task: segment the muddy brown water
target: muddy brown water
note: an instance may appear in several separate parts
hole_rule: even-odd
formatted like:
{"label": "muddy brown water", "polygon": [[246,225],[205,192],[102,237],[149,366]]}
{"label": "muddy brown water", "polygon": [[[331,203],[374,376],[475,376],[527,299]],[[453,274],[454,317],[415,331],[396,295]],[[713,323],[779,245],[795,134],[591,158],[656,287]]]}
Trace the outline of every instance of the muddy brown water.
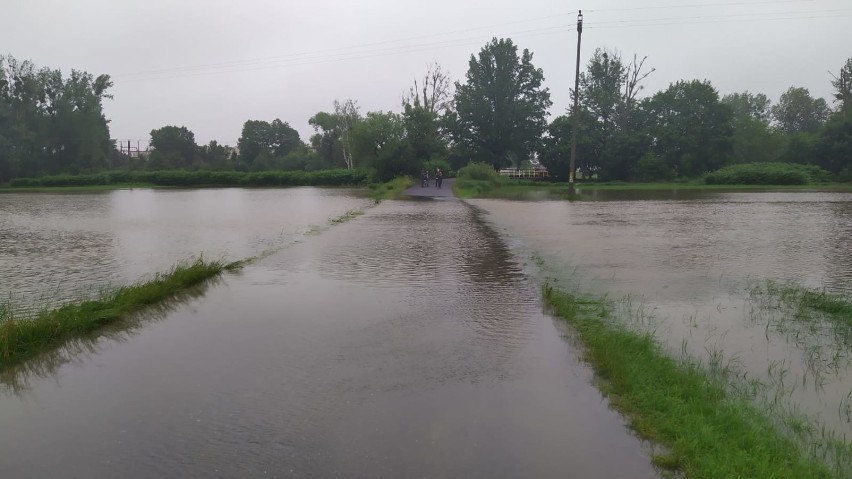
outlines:
{"label": "muddy brown water", "polygon": [[5,477],[32,477],[655,477],[647,452],[592,386],[592,373],[578,361],[579,350],[564,338],[561,323],[542,313],[537,286],[500,236],[482,221],[476,209],[450,198],[384,202],[353,220],[308,237],[210,285],[158,314],[143,316],[6,372],[0,396],[0,462]]}
{"label": "muddy brown water", "polygon": [[105,285],[131,282],[169,269],[177,262],[202,255],[209,260],[237,260],[287,245],[302,238],[313,229],[326,226],[328,219],[371,204],[361,191],[343,188],[233,189],[210,188],[190,190],[175,189],[163,190],[139,189],[86,193],[0,193],[0,283],[0,298],[11,299],[18,306],[34,304],[45,305],[90,294]]}
{"label": "muddy brown water", "polygon": [[717,360],[743,377],[756,379],[769,386],[764,397],[783,410],[805,415],[838,437],[852,438],[852,360],[848,343],[838,342],[830,326],[801,323],[794,313],[764,306],[749,293],[750,288],[768,281],[793,284],[848,296],[852,293],[852,194],[836,192],[730,192],[685,190],[677,191],[599,191],[586,193],[587,202],[475,200],[469,202],[482,210],[489,224],[505,237],[517,256],[542,265],[541,276],[553,278],[569,289],[610,295],[629,324],[654,334],[676,357],[684,353],[709,364]]}

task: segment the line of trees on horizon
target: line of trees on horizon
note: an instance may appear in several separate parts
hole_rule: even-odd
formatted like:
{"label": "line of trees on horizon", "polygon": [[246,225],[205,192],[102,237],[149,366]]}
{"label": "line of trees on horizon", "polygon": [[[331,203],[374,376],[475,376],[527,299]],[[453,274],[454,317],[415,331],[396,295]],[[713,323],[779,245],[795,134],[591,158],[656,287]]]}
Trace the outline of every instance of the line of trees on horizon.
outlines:
{"label": "line of trees on horizon", "polygon": [[[150,154],[135,159],[116,150],[102,107],[112,83],[111,78],[73,70],[67,79],[57,70],[36,67],[30,62],[0,56],[0,184],[17,177],[98,172],[111,169],[162,170],[311,171],[336,168],[367,168],[383,181],[399,174],[415,174],[424,167],[456,170],[472,161],[488,163],[495,168],[526,166],[540,160],[556,178],[567,178],[573,115],[569,112],[548,121],[548,108],[552,105],[542,70],[533,66],[533,53],[518,48],[511,39],[494,39],[471,57],[464,82],[454,81],[435,63],[402,95],[400,111],[369,111],[363,114],[356,100],[334,101],[332,110],[318,112],[308,120],[315,133],[305,142],[286,121],[247,120],[235,148],[213,142],[197,146],[193,132],[184,126],[169,125],[151,131]],[[728,165],[755,162],[787,162],[818,165],[842,180],[852,180],[851,57],[830,80],[835,91],[831,102],[813,97],[806,88],[790,87],[774,105],[764,93],[739,92],[722,97],[708,80],[680,80],[651,96],[641,97],[643,80],[655,71],[636,55],[626,62],[618,51],[597,48],[580,77],[577,158],[581,177],[604,180],[651,181],[693,178]]]}

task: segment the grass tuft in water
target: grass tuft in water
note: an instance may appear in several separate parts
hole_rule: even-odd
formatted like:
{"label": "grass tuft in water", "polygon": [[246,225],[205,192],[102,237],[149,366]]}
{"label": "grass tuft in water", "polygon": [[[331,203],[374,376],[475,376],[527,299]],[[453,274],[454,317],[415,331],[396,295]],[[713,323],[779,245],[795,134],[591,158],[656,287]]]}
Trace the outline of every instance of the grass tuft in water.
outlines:
{"label": "grass tuft in water", "polygon": [[23,317],[17,317],[9,303],[0,306],[0,369],[20,361],[59,344],[65,340],[82,335],[113,321],[157,303],[189,288],[221,274],[223,270],[237,268],[239,264],[225,264],[221,262],[210,262],[199,259],[190,263],[179,264],[167,273],[158,273],[150,280],[104,292],[94,299],[64,305],[56,309],[43,311]]}
{"label": "grass tuft in water", "polygon": [[781,434],[773,424],[772,420],[745,400],[728,393],[724,381],[693,362],[673,360],[653,339],[651,334],[633,332],[615,322],[612,316],[612,306],[604,299],[585,298],[565,293],[546,283],[543,287],[544,300],[554,314],[567,320],[575,329],[585,348],[585,357],[602,380],[600,388],[614,407],[627,417],[632,428],[642,437],[667,448],[668,453],[654,456],[652,462],[663,470],[673,470],[687,477],[714,478],[747,477],[798,478],[827,478],[833,475],[826,464],[811,458],[792,441]]}
{"label": "grass tuft in water", "polygon": [[341,215],[337,217],[329,219],[329,223],[332,225],[335,225],[343,223],[355,218],[356,217],[364,214],[364,212],[360,210],[356,209],[352,209]]}

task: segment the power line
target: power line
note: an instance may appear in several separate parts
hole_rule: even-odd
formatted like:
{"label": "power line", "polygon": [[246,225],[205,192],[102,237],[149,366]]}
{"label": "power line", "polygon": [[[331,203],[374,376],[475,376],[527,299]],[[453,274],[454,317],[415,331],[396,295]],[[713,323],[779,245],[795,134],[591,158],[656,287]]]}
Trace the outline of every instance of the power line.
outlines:
{"label": "power line", "polygon": [[[405,45],[395,45],[377,49],[372,47],[416,39],[427,39],[486,29],[493,26],[486,26],[448,32],[421,35],[401,40],[388,40],[346,47],[339,47],[287,55],[145,71],[114,76],[127,82],[146,80],[157,80],[229,73],[247,72],[281,68],[405,54],[428,49],[460,46],[482,41],[482,35]],[[622,28],[713,23],[770,21],[844,17],[849,15],[836,15],[850,13],[852,9],[834,9],[828,10],[743,13],[720,15],[698,15],[647,19],[607,20],[587,23],[587,28]],[[565,24],[548,27],[531,29],[498,35],[508,37],[531,37],[570,32],[574,28]],[[679,5],[675,7],[742,6],[785,3],[811,3],[815,0],[786,0],[788,1],[728,2],[699,5]],[[517,24],[561,17],[572,14],[557,14],[504,23],[499,25]],[[590,11],[628,11],[645,9],[674,7],[670,5],[653,6],[619,9],[599,9]]]}
{"label": "power line", "polygon": [[[293,66],[312,65],[324,63],[397,55],[415,52],[433,48],[442,48],[481,43],[483,37],[479,35],[461,39],[387,48],[378,50],[355,51],[323,56],[317,56],[284,60],[276,60],[252,65],[248,68],[238,66],[219,68],[206,68],[195,71],[173,71],[165,70],[160,74],[145,75],[138,78],[128,78],[124,82],[159,79],[167,79],[200,76],[212,74],[258,71]],[[520,37],[525,38],[568,32],[572,31],[573,27],[565,26],[557,26],[544,29],[533,29],[511,33],[502,36]]]}
{"label": "power line", "polygon": [[694,8],[718,7],[727,6],[756,6],[769,4],[773,5],[795,3],[812,3],[817,0],[766,0],[754,2],[729,2],[702,4],[683,4],[651,5],[639,7],[621,8],[588,9],[587,12],[601,12],[624,11],[631,11],[659,9]]}
{"label": "power line", "polygon": [[742,13],[732,14],[708,15],[701,15],[661,18],[643,19],[609,20],[591,22],[591,25],[620,24],[652,22],[679,22],[685,20],[739,19],[754,20],[770,20],[775,18],[775,16],[787,16],[783,19],[792,18],[799,18],[817,14],[852,13],[852,8],[846,8],[844,9],[833,9],[810,11],[805,12],[799,11],[769,12]]}
{"label": "power line", "polygon": [[248,65],[283,60],[288,60],[306,56],[314,56],[325,53],[332,54],[336,52],[345,53],[360,49],[392,43],[396,44],[413,40],[441,37],[441,38],[462,33],[468,34],[472,31],[488,29],[503,26],[534,22],[572,15],[574,13],[564,13],[532,18],[483,26],[443,32],[426,34],[400,39],[380,41],[345,47],[336,47],[292,54],[222,62],[217,63],[178,67],[155,70],[150,70],[114,75],[115,78],[134,76],[149,75],[164,73],[221,67]]}

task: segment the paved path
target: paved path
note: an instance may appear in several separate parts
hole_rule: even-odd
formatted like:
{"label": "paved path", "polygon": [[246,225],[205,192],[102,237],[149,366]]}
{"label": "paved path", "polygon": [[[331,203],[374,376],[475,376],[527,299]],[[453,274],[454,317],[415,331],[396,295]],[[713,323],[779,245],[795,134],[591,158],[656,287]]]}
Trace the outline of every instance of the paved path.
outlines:
{"label": "paved path", "polygon": [[434,178],[432,178],[429,183],[429,187],[423,187],[418,183],[407,189],[404,193],[405,195],[419,197],[453,197],[454,195],[452,190],[452,186],[455,180],[454,178],[444,179],[440,189],[436,188]]}

